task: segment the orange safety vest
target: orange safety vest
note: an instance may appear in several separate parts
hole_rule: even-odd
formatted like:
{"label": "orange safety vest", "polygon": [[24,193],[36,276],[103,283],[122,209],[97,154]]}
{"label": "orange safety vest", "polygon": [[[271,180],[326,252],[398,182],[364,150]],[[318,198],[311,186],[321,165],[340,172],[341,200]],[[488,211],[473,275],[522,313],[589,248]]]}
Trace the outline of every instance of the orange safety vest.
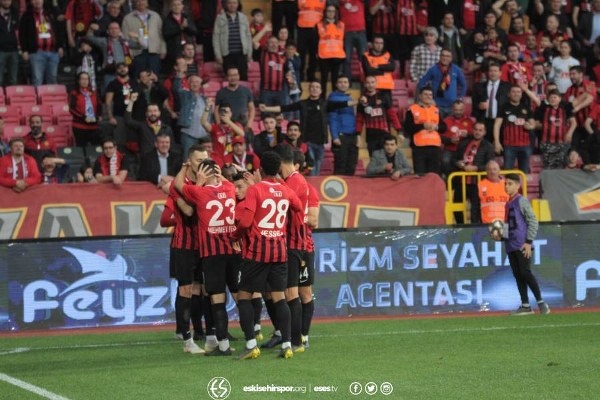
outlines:
{"label": "orange safety vest", "polygon": [[[415,125],[427,123],[439,124],[439,111],[437,107],[433,105],[426,108],[419,105],[420,104],[414,103],[409,108],[413,115]],[[428,131],[424,129],[414,134],[413,138],[414,144],[419,147],[426,146],[434,146],[441,147],[441,139],[440,134],[436,131]]]}
{"label": "orange safety vest", "polygon": [[298,27],[303,28],[314,28],[323,18],[324,11],[326,3],[326,0],[298,0],[298,17],[297,21]]}
{"label": "orange safety vest", "polygon": [[[394,83],[393,79],[392,72],[386,72],[382,75],[376,75],[376,89],[393,90],[394,88]],[[371,55],[369,51],[363,53],[371,67],[376,68],[380,65],[388,64],[390,61],[390,55],[388,51],[383,54],[378,56]]]}
{"label": "orange safety vest", "polygon": [[509,197],[505,190],[505,183],[503,178],[498,182],[493,182],[487,179],[483,179],[478,186],[480,202],[481,214],[482,223],[490,223],[497,219],[504,221],[505,219],[505,205],[508,201]]}
{"label": "orange safety vest", "polygon": [[345,58],[344,43],[344,23],[339,20],[337,24],[329,23],[325,26],[320,21],[317,26],[319,38],[318,49],[318,57],[322,59],[339,58]]}

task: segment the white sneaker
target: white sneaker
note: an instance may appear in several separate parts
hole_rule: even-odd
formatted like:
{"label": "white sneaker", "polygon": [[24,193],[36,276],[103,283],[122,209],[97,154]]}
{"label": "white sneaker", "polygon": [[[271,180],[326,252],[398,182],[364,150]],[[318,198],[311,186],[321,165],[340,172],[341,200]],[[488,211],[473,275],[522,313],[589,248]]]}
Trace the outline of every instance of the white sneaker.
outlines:
{"label": "white sneaker", "polygon": [[184,347],[183,349],[185,353],[197,354],[201,354],[205,353],[205,351],[194,343],[193,339],[187,339],[189,340],[184,341]]}
{"label": "white sneaker", "polygon": [[206,341],[204,348],[205,352],[211,352],[218,348],[218,343],[217,341],[211,342],[213,341]]}

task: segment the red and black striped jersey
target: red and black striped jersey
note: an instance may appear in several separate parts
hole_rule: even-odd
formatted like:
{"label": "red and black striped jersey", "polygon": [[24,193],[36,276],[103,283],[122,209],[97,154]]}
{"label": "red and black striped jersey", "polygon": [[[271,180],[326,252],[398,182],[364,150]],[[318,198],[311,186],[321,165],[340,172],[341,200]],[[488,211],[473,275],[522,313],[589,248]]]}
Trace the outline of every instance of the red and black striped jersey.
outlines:
{"label": "red and black striped jersey", "polygon": [[[319,197],[318,190],[312,185],[308,184],[309,193],[308,198],[308,205],[309,209],[311,208],[315,208],[319,207]],[[307,244],[306,249],[309,253],[314,251],[314,242],[312,236],[312,229],[307,223]]]}
{"label": "red and black striped jersey", "polygon": [[[395,3],[391,0],[385,0],[380,6],[376,13],[373,17],[373,24],[372,29],[374,34],[391,34],[395,33],[396,26]],[[369,8],[374,7],[380,0],[370,0]]]}
{"label": "red and black striped jersey", "polygon": [[401,127],[396,111],[394,108],[390,97],[379,92],[370,96],[366,94],[363,95],[367,98],[367,105],[359,103],[357,107],[356,122],[356,128],[357,132],[362,132],[363,126],[369,129],[375,129],[382,130],[388,133],[390,132],[390,124],[398,131]]}
{"label": "red and black striped jersey", "polygon": [[[588,93],[593,96],[595,103],[596,97],[596,87],[594,83],[585,79],[580,85],[573,85],[568,88],[563,97],[563,100],[566,102],[572,103],[575,99],[584,93]],[[592,109],[591,105],[587,107],[578,111],[575,115],[576,120],[579,127],[583,127],[586,119],[590,113]]]}
{"label": "red and black striped jersey", "polygon": [[[169,199],[171,202],[175,216],[175,225],[170,247],[172,248],[190,250],[198,250],[198,226],[196,213],[189,217],[184,214],[177,205],[177,200],[182,197],[177,191],[172,182],[169,191]],[[193,183],[190,181],[186,178],[186,183]]]}
{"label": "red and black striped jersey", "polygon": [[503,106],[498,114],[498,118],[503,118],[502,131],[503,135],[502,144],[509,146],[529,146],[530,144],[529,130],[525,130],[524,124],[531,118],[531,112],[528,107],[523,104],[514,105],[509,102]]}
{"label": "red and black striped jersey", "polygon": [[301,214],[294,214],[294,217],[288,219],[287,243],[288,249],[301,250],[306,250],[307,230],[308,202],[309,189],[305,178],[299,173],[295,171],[285,179],[286,186],[293,190],[303,206],[304,212]]}
{"label": "red and black striped jersey", "polygon": [[248,188],[244,202],[244,207],[237,230],[234,235],[235,239],[243,238],[245,244],[242,253],[243,258],[266,263],[287,261],[287,248],[286,243],[288,216],[290,209],[295,213],[303,213],[302,205],[294,192],[282,183],[271,180],[264,180]]}
{"label": "red and black striped jersey", "polygon": [[275,52],[270,52],[266,50],[262,50],[260,61],[261,83],[261,89],[271,91],[283,91],[284,74],[286,59],[285,55]]}
{"label": "red and black striped jersey", "polygon": [[228,181],[222,181],[220,184],[200,186],[192,185],[184,185],[183,190],[183,194],[187,198],[195,205],[198,222],[198,237],[200,256],[203,257],[234,254],[231,237],[236,228],[235,221],[235,188],[233,184]]}
{"label": "red and black striped jersey", "polygon": [[416,0],[398,0],[397,5],[397,19],[398,33],[401,35],[418,35],[417,22],[417,9]]}
{"label": "red and black striped jersey", "polygon": [[547,143],[560,144],[564,143],[569,127],[569,118],[573,115],[562,102],[555,108],[543,102],[542,105],[536,110],[535,119],[542,124],[541,137],[540,143]]}

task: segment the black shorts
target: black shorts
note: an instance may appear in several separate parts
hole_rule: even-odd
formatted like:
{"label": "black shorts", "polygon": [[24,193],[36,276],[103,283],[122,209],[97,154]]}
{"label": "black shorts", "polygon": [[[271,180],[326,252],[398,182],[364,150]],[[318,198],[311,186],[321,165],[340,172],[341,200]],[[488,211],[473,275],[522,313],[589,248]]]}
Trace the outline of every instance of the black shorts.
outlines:
{"label": "black shorts", "polygon": [[304,255],[304,251],[292,249],[287,251],[288,265],[288,271],[287,288],[295,287],[299,287],[300,272],[303,262]]}
{"label": "black shorts", "polygon": [[240,264],[243,261],[239,255],[219,255],[206,257],[202,259],[202,272],[206,293],[210,295],[225,293],[227,286],[231,293],[236,293],[239,277]]}
{"label": "black shorts", "polygon": [[241,291],[245,291],[251,293],[258,292],[262,293],[267,291],[267,283],[270,291],[282,292],[286,289],[288,273],[287,272],[287,263],[265,263],[247,259],[244,259],[240,268],[240,278],[238,288]]}
{"label": "black shorts", "polygon": [[301,267],[300,272],[299,283],[299,287],[308,287],[314,284],[315,267],[314,265],[315,255],[314,251],[310,252],[305,251],[304,254],[304,265]]}
{"label": "black shorts", "polygon": [[169,268],[171,277],[177,279],[179,286],[191,285],[194,282],[202,283],[201,266],[201,259],[198,250],[194,250],[171,248],[170,253],[170,266]]}

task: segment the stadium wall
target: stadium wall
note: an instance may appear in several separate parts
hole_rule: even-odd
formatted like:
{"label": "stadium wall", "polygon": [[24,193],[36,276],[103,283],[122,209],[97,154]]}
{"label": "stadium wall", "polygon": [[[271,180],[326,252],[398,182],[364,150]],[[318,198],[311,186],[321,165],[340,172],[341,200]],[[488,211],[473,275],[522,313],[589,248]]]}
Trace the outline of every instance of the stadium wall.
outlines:
{"label": "stadium wall", "polygon": [[[316,316],[385,315],[502,311],[515,309],[520,301],[501,242],[491,242],[486,226],[448,227],[326,230],[315,233],[316,298]],[[0,242],[0,331],[14,331],[109,326],[164,324],[174,322],[173,307],[177,284],[168,277],[169,235],[110,237],[8,241]],[[533,269],[539,280],[546,301],[553,307],[600,307],[600,250],[597,245],[598,223],[564,223],[560,224],[542,224],[533,248]],[[238,319],[232,299],[227,304],[231,319]]]}

